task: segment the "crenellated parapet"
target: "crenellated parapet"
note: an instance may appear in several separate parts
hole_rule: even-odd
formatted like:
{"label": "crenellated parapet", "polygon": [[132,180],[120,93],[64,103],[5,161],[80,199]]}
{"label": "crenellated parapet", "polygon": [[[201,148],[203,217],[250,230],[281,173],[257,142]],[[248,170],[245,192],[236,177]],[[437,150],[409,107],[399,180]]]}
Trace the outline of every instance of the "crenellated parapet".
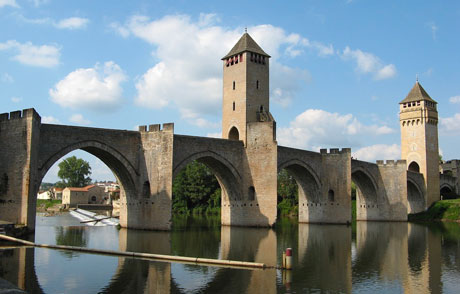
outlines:
{"label": "crenellated parapet", "polygon": [[28,108],[30,109],[26,109],[15,111],[13,111],[9,113],[1,113],[0,116],[0,122],[3,122],[16,120],[20,119],[33,118],[40,122],[41,118],[39,114],[32,108]]}
{"label": "crenellated parapet", "polygon": [[[174,123],[164,123],[163,125],[159,124],[151,124],[147,126],[148,125],[142,125],[138,127],[138,131],[141,132],[158,132],[162,131],[167,132],[174,132]],[[162,129],[161,127],[162,125]]]}
{"label": "crenellated parapet", "polygon": [[335,148],[330,148],[328,152],[328,149],[320,149],[320,154],[351,154],[351,148],[341,148],[343,149]]}
{"label": "crenellated parapet", "polygon": [[406,160],[385,160],[376,160],[377,165],[380,167],[390,167],[401,166],[405,167],[406,165]]}

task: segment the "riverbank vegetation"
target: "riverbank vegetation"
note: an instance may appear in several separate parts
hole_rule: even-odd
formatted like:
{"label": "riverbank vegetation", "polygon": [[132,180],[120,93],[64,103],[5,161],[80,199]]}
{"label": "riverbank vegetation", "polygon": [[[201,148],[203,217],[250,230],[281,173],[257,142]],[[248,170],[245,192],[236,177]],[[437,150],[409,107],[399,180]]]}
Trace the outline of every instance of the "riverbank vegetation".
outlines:
{"label": "riverbank vegetation", "polygon": [[436,202],[431,205],[427,211],[422,212],[415,214],[411,214],[407,217],[409,221],[455,221],[460,222],[460,199],[451,199],[449,200],[441,200]]}
{"label": "riverbank vegetation", "polygon": [[[216,215],[220,214],[221,198],[221,190],[218,182],[210,169],[203,164],[196,161],[193,161],[184,168],[173,180],[173,202],[172,209],[174,214]],[[286,170],[282,170],[278,175],[277,198],[278,203],[277,208],[279,216],[296,217],[298,214],[298,186],[295,180]],[[356,186],[352,182],[352,210],[353,220],[356,220]]]}
{"label": "riverbank vegetation", "polygon": [[196,161],[195,160],[180,171],[173,181],[173,200],[172,209],[174,214],[220,214],[221,191],[217,180],[210,169],[203,164]]}
{"label": "riverbank vegetation", "polygon": [[59,208],[61,205],[61,200],[59,199],[51,199],[47,200],[41,199],[37,199],[36,210],[38,212],[47,212],[50,210],[54,211],[58,211],[61,209]]}

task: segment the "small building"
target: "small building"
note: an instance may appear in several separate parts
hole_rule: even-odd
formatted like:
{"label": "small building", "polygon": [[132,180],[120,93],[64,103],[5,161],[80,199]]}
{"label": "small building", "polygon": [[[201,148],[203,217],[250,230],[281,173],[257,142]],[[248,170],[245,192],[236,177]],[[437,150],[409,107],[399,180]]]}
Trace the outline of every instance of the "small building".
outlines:
{"label": "small building", "polygon": [[53,194],[53,198],[58,200],[62,200],[62,196],[63,190],[64,188],[53,187],[51,190],[52,194]]}
{"label": "small building", "polygon": [[52,199],[52,193],[49,191],[39,191],[37,195],[37,199],[42,200],[48,200]]}
{"label": "small building", "polygon": [[98,186],[94,185],[87,185],[89,186],[78,188],[80,187],[68,187],[63,190],[62,195],[62,204],[68,205],[70,207],[75,207],[79,204],[105,204],[108,198],[108,196],[105,192],[103,187]]}

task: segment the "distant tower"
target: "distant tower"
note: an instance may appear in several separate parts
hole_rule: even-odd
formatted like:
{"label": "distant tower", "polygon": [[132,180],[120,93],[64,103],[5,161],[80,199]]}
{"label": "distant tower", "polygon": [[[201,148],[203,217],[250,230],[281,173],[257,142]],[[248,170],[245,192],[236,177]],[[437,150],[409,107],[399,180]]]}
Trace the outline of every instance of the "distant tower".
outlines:
{"label": "distant tower", "polygon": [[405,99],[400,102],[401,151],[401,158],[407,160],[408,170],[421,173],[424,177],[426,186],[426,207],[428,207],[435,201],[440,200],[439,171],[438,129],[437,126],[438,122],[437,103],[430,97],[417,80],[415,84]]}
{"label": "distant tower", "polygon": [[270,56],[262,50],[258,44],[252,39],[250,35],[246,32],[226,56],[222,58],[223,62],[223,106],[222,129],[222,138],[233,140],[242,140],[246,146],[247,137],[247,123],[262,121],[274,121],[269,112],[269,60]]}

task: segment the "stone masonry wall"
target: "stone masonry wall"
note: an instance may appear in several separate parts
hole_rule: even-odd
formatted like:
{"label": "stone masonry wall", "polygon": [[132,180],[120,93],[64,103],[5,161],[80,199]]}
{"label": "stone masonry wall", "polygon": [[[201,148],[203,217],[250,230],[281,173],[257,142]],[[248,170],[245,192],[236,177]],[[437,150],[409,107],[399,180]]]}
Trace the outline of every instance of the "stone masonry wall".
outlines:
{"label": "stone masonry wall", "polygon": [[40,129],[40,116],[32,109],[24,109],[26,110],[0,114],[0,218],[3,220],[13,222],[17,224],[24,224],[33,230],[35,222],[35,217],[28,219],[28,212],[33,210],[35,214],[36,199],[32,200],[33,188],[33,182],[35,177],[37,154],[36,147]]}
{"label": "stone masonry wall", "polygon": [[384,218],[388,220],[399,221],[407,221],[407,164],[405,160],[401,160],[395,161],[391,160],[387,160],[385,164],[383,161],[377,161],[383,186],[385,189],[384,195],[386,203],[386,207],[381,207],[385,209],[381,213]]}
{"label": "stone masonry wall", "polygon": [[172,186],[172,162],[174,130],[174,125],[170,123],[162,125],[164,129],[160,130],[160,125],[150,125],[147,131],[147,126],[140,126],[139,129],[141,135],[140,158],[141,165],[139,171],[139,176],[137,185],[139,190],[136,198],[130,197],[121,198],[121,208],[124,213],[120,213],[120,223],[122,227],[141,229],[170,230],[171,224]]}

